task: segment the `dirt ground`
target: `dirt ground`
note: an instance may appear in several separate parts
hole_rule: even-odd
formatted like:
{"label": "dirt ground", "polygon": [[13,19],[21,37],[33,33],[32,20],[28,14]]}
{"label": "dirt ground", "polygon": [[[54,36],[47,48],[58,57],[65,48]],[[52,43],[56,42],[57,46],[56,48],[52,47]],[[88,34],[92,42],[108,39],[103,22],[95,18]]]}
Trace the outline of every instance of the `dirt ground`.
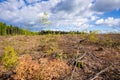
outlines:
{"label": "dirt ground", "polygon": [[[4,49],[6,46],[10,46],[14,48],[17,53],[19,57],[19,62],[16,68],[15,68],[8,70],[5,69],[2,63],[2,59],[0,62],[0,80],[48,80],[120,80],[120,34],[105,34],[97,35],[98,40],[96,42],[88,40],[85,36],[74,34],[75,35],[66,34],[64,35],[41,35],[27,36],[23,35],[17,36],[0,36],[0,55],[1,59],[4,53]],[[34,73],[34,68],[30,70],[33,70],[29,75],[24,69],[24,68],[28,68],[28,66],[24,67],[23,68],[23,72],[19,73],[18,74],[17,69],[19,72],[19,69],[21,61],[24,61],[24,64],[31,64],[36,63],[33,66],[39,65],[35,70],[39,70],[40,69],[42,77],[35,79],[32,78],[34,77],[27,77],[33,75]],[[21,74],[27,75],[27,76],[22,78],[18,77]],[[26,54],[30,56],[30,58],[21,58],[26,55]],[[9,74],[10,72],[14,72],[14,74]],[[28,61],[29,62],[25,63],[27,59]],[[42,64],[44,63],[45,65]]]}

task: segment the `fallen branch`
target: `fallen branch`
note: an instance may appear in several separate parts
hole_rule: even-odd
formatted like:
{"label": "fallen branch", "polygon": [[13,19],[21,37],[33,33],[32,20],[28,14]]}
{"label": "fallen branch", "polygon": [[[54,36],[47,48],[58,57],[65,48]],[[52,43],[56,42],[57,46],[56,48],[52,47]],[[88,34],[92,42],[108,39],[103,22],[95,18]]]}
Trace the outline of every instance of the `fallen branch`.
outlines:
{"label": "fallen branch", "polygon": [[86,56],[87,52],[85,52],[82,56],[77,58],[75,61],[78,62],[78,60],[80,60]]}
{"label": "fallen branch", "polygon": [[109,66],[99,72],[91,79],[89,80],[94,80],[95,79],[101,74],[105,72],[111,68],[112,68],[113,65],[119,64],[119,62],[116,62],[116,63]]}
{"label": "fallen branch", "polygon": [[85,41],[86,40],[88,39],[86,38],[84,38],[80,40],[79,43],[79,44]]}
{"label": "fallen branch", "polygon": [[85,52],[82,56],[77,58],[75,61],[75,65],[71,74],[71,76],[70,80],[73,80],[73,74],[75,71],[77,64],[78,60],[80,60],[85,57],[87,53]]}

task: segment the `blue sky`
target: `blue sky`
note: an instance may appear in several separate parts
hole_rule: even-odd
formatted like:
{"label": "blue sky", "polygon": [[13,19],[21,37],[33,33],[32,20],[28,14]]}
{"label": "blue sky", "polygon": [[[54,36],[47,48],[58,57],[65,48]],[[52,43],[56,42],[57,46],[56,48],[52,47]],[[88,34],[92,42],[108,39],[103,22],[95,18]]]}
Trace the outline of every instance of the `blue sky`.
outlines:
{"label": "blue sky", "polygon": [[[0,0],[0,22],[5,22],[5,23],[13,25],[24,28],[34,31],[47,30],[51,30],[72,31],[95,30],[99,30],[102,32],[120,32],[120,0]],[[47,17],[48,19],[51,23],[51,25],[44,25],[40,23],[40,21],[42,18],[45,11],[48,15]]]}

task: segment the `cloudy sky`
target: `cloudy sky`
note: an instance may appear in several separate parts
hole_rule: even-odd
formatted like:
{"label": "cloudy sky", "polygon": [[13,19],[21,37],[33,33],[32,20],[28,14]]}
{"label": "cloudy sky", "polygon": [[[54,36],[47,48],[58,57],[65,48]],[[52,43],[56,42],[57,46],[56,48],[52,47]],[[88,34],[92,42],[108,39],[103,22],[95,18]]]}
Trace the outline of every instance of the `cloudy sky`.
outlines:
{"label": "cloudy sky", "polygon": [[[28,29],[33,31],[48,30],[55,30],[68,31],[72,31],[95,30],[99,30],[103,32],[116,32],[120,31],[120,0],[0,0],[0,22],[4,22],[10,25],[10,24],[13,25]],[[45,11],[48,15],[48,20],[52,23],[49,25],[44,25],[40,22],[43,16],[43,15]]]}

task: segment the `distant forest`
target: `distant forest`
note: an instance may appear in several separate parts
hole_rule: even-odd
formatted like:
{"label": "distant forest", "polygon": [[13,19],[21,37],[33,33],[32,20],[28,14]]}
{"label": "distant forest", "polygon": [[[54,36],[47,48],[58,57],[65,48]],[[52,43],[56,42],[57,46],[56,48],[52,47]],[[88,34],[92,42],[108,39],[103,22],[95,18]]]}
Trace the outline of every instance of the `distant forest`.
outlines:
{"label": "distant forest", "polygon": [[68,32],[62,31],[54,31],[48,30],[44,30],[37,32],[32,32],[32,31],[21,28],[14,26],[10,25],[6,25],[6,23],[0,22],[0,35],[38,35],[51,34],[85,34],[86,32],[72,31]]}
{"label": "distant forest", "polygon": [[37,34],[37,32],[31,32],[31,31],[20,28],[19,28],[15,26],[9,25],[4,24],[6,23],[0,22],[0,35],[24,35]]}

